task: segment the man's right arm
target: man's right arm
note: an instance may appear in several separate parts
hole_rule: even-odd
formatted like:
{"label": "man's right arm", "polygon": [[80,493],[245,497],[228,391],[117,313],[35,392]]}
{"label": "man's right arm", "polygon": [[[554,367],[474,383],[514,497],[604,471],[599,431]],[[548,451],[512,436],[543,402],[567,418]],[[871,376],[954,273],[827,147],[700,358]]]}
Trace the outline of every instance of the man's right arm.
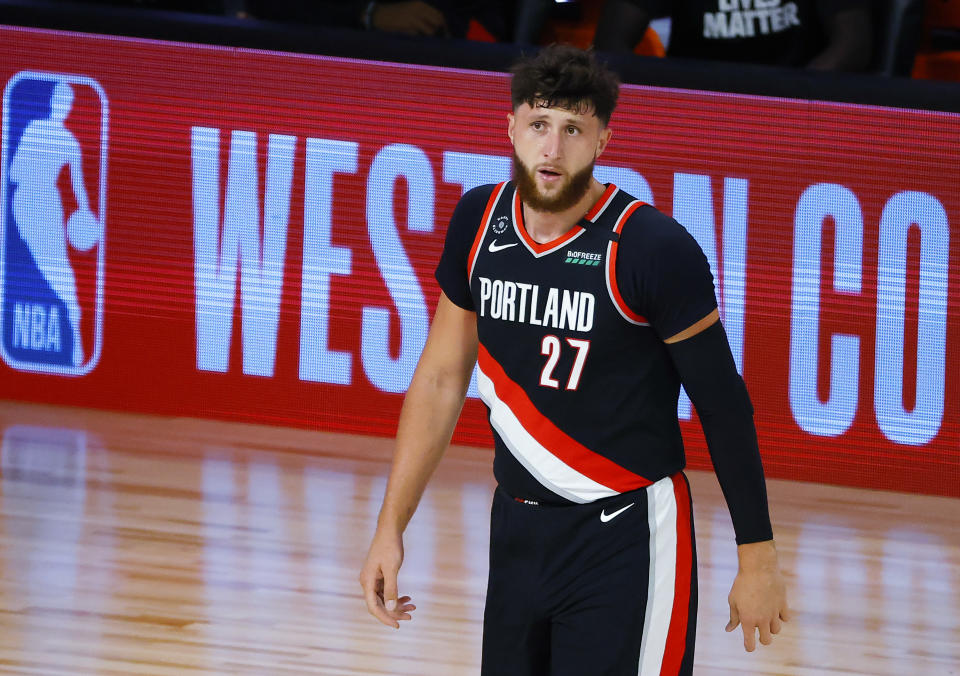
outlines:
{"label": "man's right arm", "polygon": [[478,341],[475,313],[457,306],[442,293],[426,344],[405,397],[400,416],[393,462],[375,534],[360,579],[368,609],[382,623],[397,628],[399,619],[410,619],[408,611],[413,609],[406,597],[398,599],[397,576],[403,557],[402,535],[419,502],[428,481],[448,445],[461,410],[472,371],[477,359]]}

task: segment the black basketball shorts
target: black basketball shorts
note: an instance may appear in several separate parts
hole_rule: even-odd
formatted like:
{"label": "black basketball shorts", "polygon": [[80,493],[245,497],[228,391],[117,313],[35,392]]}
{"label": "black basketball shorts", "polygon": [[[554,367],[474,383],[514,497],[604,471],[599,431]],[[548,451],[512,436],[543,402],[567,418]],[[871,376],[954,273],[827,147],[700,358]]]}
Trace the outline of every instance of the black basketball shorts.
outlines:
{"label": "black basketball shorts", "polygon": [[492,502],[490,568],[483,628],[482,676],[672,676],[692,674],[697,603],[696,559],[689,485],[684,475],[679,473],[641,489],[586,504],[568,505],[543,505],[520,501],[497,488]]}

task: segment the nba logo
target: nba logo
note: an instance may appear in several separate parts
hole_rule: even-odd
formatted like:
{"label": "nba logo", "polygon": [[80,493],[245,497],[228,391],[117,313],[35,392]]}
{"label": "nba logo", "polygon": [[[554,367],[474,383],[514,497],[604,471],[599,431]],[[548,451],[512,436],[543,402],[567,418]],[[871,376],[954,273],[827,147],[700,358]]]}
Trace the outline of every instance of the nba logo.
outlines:
{"label": "nba logo", "polygon": [[0,178],[0,352],[8,366],[19,370],[66,375],[86,375],[97,365],[102,345],[105,244],[105,214],[108,119],[108,102],[101,86],[92,79],[81,76],[22,71],[11,78],[4,89]]}

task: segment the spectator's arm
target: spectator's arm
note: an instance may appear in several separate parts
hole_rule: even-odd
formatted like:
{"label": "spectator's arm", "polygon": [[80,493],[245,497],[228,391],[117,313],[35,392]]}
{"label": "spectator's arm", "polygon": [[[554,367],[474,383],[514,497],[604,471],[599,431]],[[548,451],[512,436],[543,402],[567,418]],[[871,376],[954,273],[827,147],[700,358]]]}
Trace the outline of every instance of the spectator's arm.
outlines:
{"label": "spectator's arm", "polygon": [[314,24],[334,27],[361,28],[362,14],[367,4],[365,0],[334,1],[322,0],[246,0],[246,6],[251,16],[263,20]]}
{"label": "spectator's arm", "polygon": [[439,9],[422,0],[406,0],[398,2],[376,2],[371,18],[372,28],[380,31],[413,35],[433,35],[444,34],[447,29],[444,15]]}
{"label": "spectator's arm", "polygon": [[611,52],[632,53],[635,47],[642,39],[648,27],[652,17],[652,13],[646,3],[632,0],[607,0],[604,5],[601,16],[597,25],[594,41],[594,46],[597,50]]}
{"label": "spectator's arm", "polygon": [[823,17],[828,42],[824,50],[808,64],[808,68],[818,70],[862,71],[868,68],[872,61],[873,33],[869,3],[861,6],[846,8]]}

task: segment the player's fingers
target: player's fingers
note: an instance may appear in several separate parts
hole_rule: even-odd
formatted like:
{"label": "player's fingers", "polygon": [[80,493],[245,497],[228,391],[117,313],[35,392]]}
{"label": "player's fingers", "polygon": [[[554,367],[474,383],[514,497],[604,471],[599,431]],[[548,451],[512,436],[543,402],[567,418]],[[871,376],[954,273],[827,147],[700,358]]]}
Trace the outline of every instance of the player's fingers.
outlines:
{"label": "player's fingers", "polygon": [[754,652],[756,645],[756,626],[748,626],[745,622],[742,626],[744,641],[744,647],[747,652]]}
{"label": "player's fingers", "polygon": [[364,598],[368,611],[375,616],[379,617],[378,612],[378,608],[382,605],[376,588],[377,586],[375,582],[365,578],[361,582],[363,590]]}
{"label": "player's fingers", "polygon": [[758,626],[760,643],[763,645],[768,645],[772,642],[772,638],[769,624],[765,622],[761,622]]}
{"label": "player's fingers", "polygon": [[728,623],[725,628],[725,631],[730,632],[734,630],[738,626],[740,622],[739,615],[736,607],[731,604],[730,607],[730,618]]}
{"label": "player's fingers", "polygon": [[780,610],[779,614],[780,618],[783,622],[789,622],[793,614],[785,604],[784,607]]}
{"label": "player's fingers", "polygon": [[385,613],[379,598],[372,589],[365,589],[364,599],[369,613],[382,622],[389,625],[389,618]]}
{"label": "player's fingers", "polygon": [[372,612],[370,605],[371,600],[375,600],[376,594],[376,581],[373,574],[371,574],[365,567],[358,578],[363,591],[365,601],[367,602],[368,608]]}
{"label": "player's fingers", "polygon": [[385,610],[378,596],[374,593],[367,596],[366,601],[368,610],[378,621],[387,626],[391,626],[395,628],[399,626],[394,619]]}
{"label": "player's fingers", "polygon": [[412,612],[417,608],[411,604],[403,604],[398,606],[398,607],[394,614],[394,617],[399,620],[408,620],[412,619]]}
{"label": "player's fingers", "polygon": [[376,574],[365,571],[361,578],[361,582],[364,592],[364,597],[368,611],[372,615],[383,624],[397,628],[400,626],[386,611],[380,597],[378,588],[383,581],[378,575],[379,569]]}
{"label": "player's fingers", "polygon": [[770,624],[770,634],[779,634],[782,628],[781,622],[779,618],[775,617]]}
{"label": "player's fingers", "polygon": [[383,571],[383,596],[384,606],[388,612],[392,612],[396,609],[398,596],[397,587],[397,579],[398,569],[386,568]]}

